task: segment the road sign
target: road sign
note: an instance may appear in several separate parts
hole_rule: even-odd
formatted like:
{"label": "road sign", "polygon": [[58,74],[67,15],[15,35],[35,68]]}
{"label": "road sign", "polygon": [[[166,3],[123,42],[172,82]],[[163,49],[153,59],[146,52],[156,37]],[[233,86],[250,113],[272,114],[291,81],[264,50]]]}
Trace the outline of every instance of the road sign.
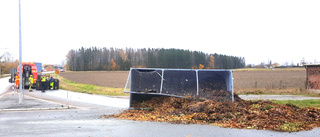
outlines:
{"label": "road sign", "polygon": [[59,74],[59,70],[57,68],[55,71],[56,74]]}
{"label": "road sign", "polygon": [[11,68],[10,70],[10,74],[13,75],[15,75],[17,72],[17,68]]}

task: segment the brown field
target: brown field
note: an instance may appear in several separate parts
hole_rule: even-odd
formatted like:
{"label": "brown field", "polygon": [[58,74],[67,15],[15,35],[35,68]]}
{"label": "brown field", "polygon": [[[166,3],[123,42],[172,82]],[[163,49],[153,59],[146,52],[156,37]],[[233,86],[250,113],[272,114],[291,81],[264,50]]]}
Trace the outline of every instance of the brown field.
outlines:
{"label": "brown field", "polygon": [[285,93],[294,93],[303,94],[305,91],[306,71],[303,69],[294,69],[292,70],[281,69],[277,70],[266,70],[244,71],[234,71],[234,83],[235,91],[238,93],[258,93],[256,94],[263,93],[271,93],[275,92],[280,93],[278,92]]}
{"label": "brown field", "polygon": [[74,71],[75,72],[66,72],[60,73],[60,77],[61,76],[70,80],[78,83],[94,85],[106,87],[123,88],[124,88],[128,77],[129,71],[87,71],[89,72],[82,71],[78,72]]}
{"label": "brown field", "polygon": [[[277,69],[275,70],[235,70],[233,75],[234,79],[234,84],[235,92],[244,94],[245,93],[257,94],[266,93],[289,93],[300,94],[305,92],[306,71],[303,69]],[[91,71],[89,72],[66,72],[59,74],[62,76],[72,81],[79,83],[88,84],[106,87],[124,88],[128,77],[129,71]]]}

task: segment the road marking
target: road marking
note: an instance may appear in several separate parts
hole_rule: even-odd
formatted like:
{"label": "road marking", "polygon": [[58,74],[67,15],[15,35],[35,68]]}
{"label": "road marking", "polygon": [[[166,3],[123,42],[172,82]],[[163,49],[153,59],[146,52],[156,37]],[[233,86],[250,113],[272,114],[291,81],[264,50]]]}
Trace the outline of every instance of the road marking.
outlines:
{"label": "road marking", "polygon": [[71,109],[75,109],[77,108],[73,108],[69,107],[70,108],[66,107],[54,107],[52,108],[27,108],[13,109],[0,109],[0,111],[4,112],[5,111],[29,111],[44,110],[56,110]]}

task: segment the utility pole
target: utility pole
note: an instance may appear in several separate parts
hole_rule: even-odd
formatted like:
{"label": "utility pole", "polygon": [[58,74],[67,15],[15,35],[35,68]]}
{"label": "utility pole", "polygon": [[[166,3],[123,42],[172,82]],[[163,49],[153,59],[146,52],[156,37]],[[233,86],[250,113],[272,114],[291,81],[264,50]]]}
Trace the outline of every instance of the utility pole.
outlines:
{"label": "utility pole", "polygon": [[20,82],[19,85],[19,104],[22,104],[23,102],[23,97],[22,82],[23,81],[22,74],[22,48],[21,33],[21,3],[20,5],[21,1],[22,0],[19,0],[19,70],[20,68],[19,73]]}

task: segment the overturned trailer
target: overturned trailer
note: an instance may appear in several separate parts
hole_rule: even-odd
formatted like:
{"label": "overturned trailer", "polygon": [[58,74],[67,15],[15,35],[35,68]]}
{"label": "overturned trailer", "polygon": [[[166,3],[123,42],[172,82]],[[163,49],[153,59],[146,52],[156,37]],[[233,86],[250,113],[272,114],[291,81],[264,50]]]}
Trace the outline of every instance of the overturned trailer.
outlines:
{"label": "overturned trailer", "polygon": [[150,99],[154,97],[165,96],[187,97],[198,98],[202,98],[218,100],[230,100],[234,101],[234,98],[232,70],[218,69],[172,69],[150,68],[131,68],[127,81],[124,92],[126,93],[130,93],[130,107],[132,107],[133,102],[141,102]]}

